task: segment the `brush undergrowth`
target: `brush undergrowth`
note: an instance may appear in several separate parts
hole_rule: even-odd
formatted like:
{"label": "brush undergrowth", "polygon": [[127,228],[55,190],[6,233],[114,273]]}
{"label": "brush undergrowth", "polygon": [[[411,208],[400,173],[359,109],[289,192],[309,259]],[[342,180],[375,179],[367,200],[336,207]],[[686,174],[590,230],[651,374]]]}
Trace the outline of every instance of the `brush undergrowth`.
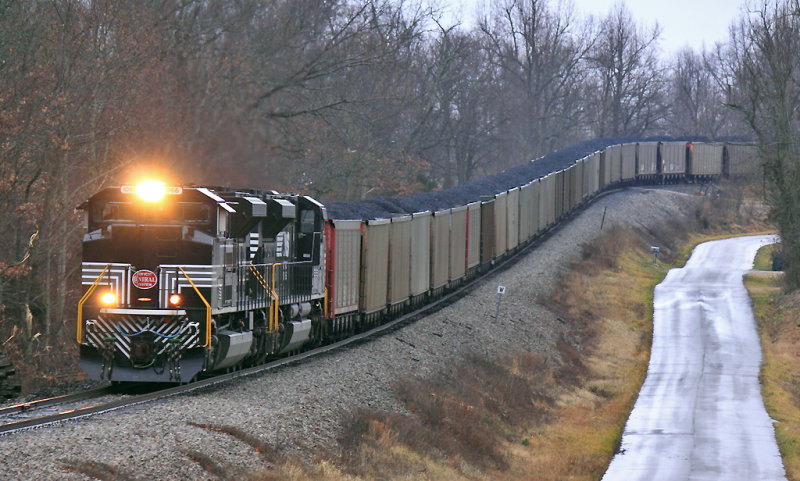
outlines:
{"label": "brush undergrowth", "polygon": [[[74,336],[65,335],[61,338],[55,340],[49,345],[39,341],[43,336],[36,337],[30,342],[27,348],[16,340],[23,335],[18,329],[14,328],[8,335],[4,333],[0,334],[7,337],[0,339],[0,349],[14,365],[17,379],[21,382],[21,394],[26,394],[46,389],[54,384],[84,380],[86,376],[78,364],[79,358],[75,343]],[[4,321],[0,319],[0,326]]]}

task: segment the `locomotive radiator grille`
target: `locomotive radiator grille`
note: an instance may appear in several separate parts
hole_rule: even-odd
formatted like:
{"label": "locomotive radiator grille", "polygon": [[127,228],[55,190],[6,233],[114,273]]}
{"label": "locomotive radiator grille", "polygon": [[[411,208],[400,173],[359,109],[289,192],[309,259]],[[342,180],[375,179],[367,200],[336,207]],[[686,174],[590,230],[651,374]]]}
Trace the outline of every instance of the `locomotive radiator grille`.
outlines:
{"label": "locomotive radiator grille", "polygon": [[168,348],[171,342],[175,339],[178,343],[177,350],[184,350],[200,346],[200,336],[199,323],[182,320],[172,320],[166,323],[162,318],[154,319],[148,316],[122,315],[109,319],[99,318],[86,321],[86,343],[101,350],[107,346],[111,338],[115,349],[126,357],[131,360],[131,346],[137,337],[145,335],[153,337],[153,352],[156,356],[164,353]]}

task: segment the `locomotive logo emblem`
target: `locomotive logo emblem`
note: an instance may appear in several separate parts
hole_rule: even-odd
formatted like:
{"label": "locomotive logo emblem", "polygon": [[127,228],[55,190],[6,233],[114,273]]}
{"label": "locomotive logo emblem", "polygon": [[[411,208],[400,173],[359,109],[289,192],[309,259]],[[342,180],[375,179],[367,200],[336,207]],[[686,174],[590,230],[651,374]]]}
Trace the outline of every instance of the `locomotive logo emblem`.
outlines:
{"label": "locomotive logo emblem", "polygon": [[140,289],[149,289],[155,286],[157,282],[157,277],[155,273],[149,270],[144,270],[144,269],[135,272],[132,277],[132,282],[134,286]]}

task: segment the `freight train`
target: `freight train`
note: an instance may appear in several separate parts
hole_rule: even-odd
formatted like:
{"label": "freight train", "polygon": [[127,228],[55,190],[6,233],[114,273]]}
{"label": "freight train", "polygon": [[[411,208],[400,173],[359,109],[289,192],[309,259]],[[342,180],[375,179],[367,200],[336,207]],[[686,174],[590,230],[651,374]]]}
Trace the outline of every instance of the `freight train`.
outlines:
{"label": "freight train", "polygon": [[632,183],[703,182],[722,176],[743,176],[757,172],[756,147],[745,143],[668,141],[597,141],[580,144],[492,176],[444,191],[350,203],[331,202],[323,204],[307,196],[263,190],[167,185],[155,181],[104,188],[79,207],[86,213],[82,269],[83,295],[78,304],[77,333],[81,364],[90,378],[124,382],[186,382],[202,375],[259,364],[271,358],[336,340],[376,325],[429,301],[491,267],[496,261],[521,248],[605,190]]}

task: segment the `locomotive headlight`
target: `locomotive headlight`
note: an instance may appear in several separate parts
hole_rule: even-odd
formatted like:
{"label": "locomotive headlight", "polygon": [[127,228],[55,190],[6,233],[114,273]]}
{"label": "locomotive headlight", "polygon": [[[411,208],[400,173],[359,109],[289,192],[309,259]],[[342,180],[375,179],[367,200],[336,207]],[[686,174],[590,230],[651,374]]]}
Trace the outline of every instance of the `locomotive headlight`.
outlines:
{"label": "locomotive headlight", "polygon": [[180,295],[176,293],[177,294],[174,294],[170,295],[169,300],[170,305],[177,306],[181,304],[182,299]]}
{"label": "locomotive headlight", "polygon": [[114,305],[116,302],[116,297],[114,293],[110,292],[106,292],[101,296],[101,300],[103,304],[108,305]]}
{"label": "locomotive headlight", "polygon": [[154,180],[146,180],[137,185],[136,190],[137,195],[143,200],[149,202],[158,202],[162,200],[166,194],[166,185],[162,182]]}

